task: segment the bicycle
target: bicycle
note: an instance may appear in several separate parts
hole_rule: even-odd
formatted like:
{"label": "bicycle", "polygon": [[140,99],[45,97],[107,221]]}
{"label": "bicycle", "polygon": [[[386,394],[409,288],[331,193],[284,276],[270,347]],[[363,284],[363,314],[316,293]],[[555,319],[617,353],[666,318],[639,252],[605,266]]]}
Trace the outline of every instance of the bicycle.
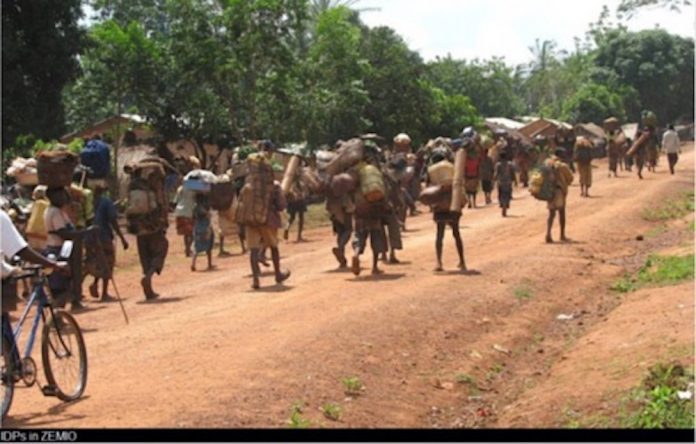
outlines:
{"label": "bicycle", "polygon": [[[2,364],[0,375],[2,382],[2,418],[6,417],[13,399],[15,384],[21,381],[28,387],[32,387],[37,381],[37,366],[31,355],[40,321],[43,322],[41,345],[42,362],[47,384],[40,388],[43,396],[55,396],[65,402],[77,400],[82,396],[86,387],[87,377],[87,353],[82,333],[74,317],[62,310],[55,309],[46,292],[47,282],[46,274],[41,266],[22,267],[23,272],[16,279],[32,278],[33,286],[30,298],[13,332],[8,316],[2,316]],[[20,354],[18,340],[25,322],[28,318],[29,313],[34,305],[37,307],[26,346],[23,359]]]}

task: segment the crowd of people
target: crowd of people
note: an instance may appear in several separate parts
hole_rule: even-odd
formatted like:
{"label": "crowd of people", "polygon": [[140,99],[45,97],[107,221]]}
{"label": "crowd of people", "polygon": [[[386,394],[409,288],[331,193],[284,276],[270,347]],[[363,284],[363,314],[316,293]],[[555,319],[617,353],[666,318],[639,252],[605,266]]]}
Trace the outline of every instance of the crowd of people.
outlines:
{"label": "crowd of people", "polygon": [[[459,259],[458,269],[467,270],[463,242],[459,227],[463,210],[479,208],[478,194],[482,191],[485,207],[493,204],[494,189],[503,218],[509,215],[514,190],[521,186],[546,203],[548,210],[546,242],[553,243],[552,229],[558,217],[561,241],[567,241],[566,210],[568,192],[577,172],[582,197],[590,197],[595,146],[591,141],[561,127],[551,138],[539,134],[529,143],[502,128],[482,133],[468,127],[455,139],[439,137],[415,149],[408,134],[398,134],[390,143],[373,133],[325,147],[307,157],[298,152],[283,173],[272,166],[276,148],[270,141],[261,141],[235,158],[238,166],[219,176],[203,169],[198,158],[178,158],[171,162],[152,152],[140,161],[124,168],[131,177],[124,205],[127,231],[135,236],[142,273],[141,284],[146,300],[156,300],[160,295],[153,289],[152,276],[162,273],[169,248],[167,232],[172,211],[177,234],[182,237],[185,254],[191,258],[191,270],[196,272],[198,255],[207,255],[207,269],[213,269],[213,250],[217,239],[220,256],[229,256],[224,240],[238,236],[243,255],[248,249],[253,289],[261,288],[261,267],[273,267],[276,285],[286,282],[292,274],[281,267],[279,239],[289,240],[292,227],[297,222],[296,242],[304,241],[305,215],[311,202],[323,201],[336,238],[332,252],[340,269],[361,275],[361,260],[369,246],[371,274],[383,274],[382,264],[399,264],[398,252],[404,248],[402,233],[407,227],[407,217],[419,214],[418,201],[430,208],[435,226],[435,271],[443,271],[444,234],[450,228]],[[78,174],[70,187],[12,186],[3,200],[3,314],[15,307],[9,302],[13,256],[59,269],[50,276],[49,284],[52,296],[60,307],[70,303],[72,311],[84,310],[82,290],[86,275],[94,279],[87,287],[92,298],[107,302],[115,300],[109,291],[116,261],[116,239],[126,251],[130,246],[121,228],[118,205],[110,198],[106,181],[86,181]],[[659,142],[655,125],[645,121],[632,141],[619,129],[609,124],[606,143],[610,178],[635,167],[641,180],[645,164],[652,173],[657,167],[660,145],[666,153],[672,175],[681,150],[679,138],[671,125]],[[68,266],[56,264],[66,239],[75,242]],[[175,192],[168,192],[174,175]]]}

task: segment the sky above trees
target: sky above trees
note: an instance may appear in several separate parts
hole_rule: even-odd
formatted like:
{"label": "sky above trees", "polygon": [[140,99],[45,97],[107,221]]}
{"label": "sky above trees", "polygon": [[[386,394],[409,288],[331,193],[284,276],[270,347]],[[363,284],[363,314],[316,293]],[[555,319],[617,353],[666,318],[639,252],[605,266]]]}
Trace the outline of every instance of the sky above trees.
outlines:
{"label": "sky above trees", "polygon": [[[426,61],[451,53],[452,57],[468,59],[488,59],[494,56],[505,57],[507,63],[512,64],[528,63],[532,57],[529,48],[538,39],[556,41],[558,49],[573,50],[575,37],[583,38],[590,24],[597,21],[604,4],[613,14],[621,0],[562,0],[558,1],[534,0],[360,0],[355,7],[366,10],[361,13],[361,19],[369,26],[388,26],[396,30],[413,50],[417,50]],[[639,10],[630,20],[622,22],[632,31],[651,29],[658,25],[671,33],[693,38],[694,30],[694,7],[689,7],[678,12],[673,12],[666,8],[648,8]]]}

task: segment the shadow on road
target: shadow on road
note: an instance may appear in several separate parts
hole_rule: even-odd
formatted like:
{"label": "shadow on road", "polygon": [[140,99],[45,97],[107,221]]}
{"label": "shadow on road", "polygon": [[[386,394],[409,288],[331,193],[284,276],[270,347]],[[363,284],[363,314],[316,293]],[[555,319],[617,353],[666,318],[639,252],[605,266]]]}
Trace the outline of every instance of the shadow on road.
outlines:
{"label": "shadow on road", "polygon": [[[15,416],[11,415],[4,419],[2,423],[3,428],[39,427],[52,425],[70,421],[84,419],[86,415],[79,415],[66,413],[67,409],[74,405],[84,401],[90,398],[89,396],[85,396],[75,401],[67,403],[61,402],[51,407],[45,412],[35,413]],[[61,415],[57,418],[47,418],[47,415],[54,416]],[[34,420],[41,419],[37,421]]]}
{"label": "shadow on road", "polygon": [[287,292],[293,289],[295,287],[276,284],[277,285],[266,287],[262,287],[257,290],[251,289],[246,293],[282,293]]}
{"label": "shadow on road", "polygon": [[434,273],[435,275],[448,276],[460,275],[463,276],[479,276],[483,274],[480,271],[476,270],[450,270],[448,271],[435,271]]}
{"label": "shadow on road", "polygon": [[177,297],[162,297],[152,300],[142,300],[137,302],[136,304],[143,305],[156,305],[174,303],[181,301],[187,298]]}
{"label": "shadow on road", "polygon": [[384,273],[386,274],[374,275],[369,273],[362,276],[358,276],[347,280],[347,281],[358,282],[363,282],[376,281],[374,282],[383,281],[392,281],[400,279],[407,275],[403,273],[395,274]]}

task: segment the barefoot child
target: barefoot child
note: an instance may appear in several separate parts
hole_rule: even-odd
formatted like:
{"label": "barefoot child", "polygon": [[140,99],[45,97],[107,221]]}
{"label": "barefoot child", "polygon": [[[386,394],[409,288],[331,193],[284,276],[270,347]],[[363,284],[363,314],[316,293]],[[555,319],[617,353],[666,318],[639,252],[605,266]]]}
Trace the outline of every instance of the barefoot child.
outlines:
{"label": "barefoot child", "polygon": [[208,195],[204,194],[196,194],[196,205],[194,211],[194,249],[191,270],[196,272],[196,260],[199,254],[205,252],[208,259],[208,271],[214,268],[212,264],[212,252],[214,241],[214,233],[211,224],[210,207]]}
{"label": "barefoot child", "polygon": [[507,217],[507,211],[510,207],[510,203],[512,198],[513,186],[513,182],[517,187],[517,179],[515,173],[513,164],[509,162],[507,153],[504,150],[500,155],[500,161],[496,164],[494,178],[498,185],[498,198],[503,217]]}

